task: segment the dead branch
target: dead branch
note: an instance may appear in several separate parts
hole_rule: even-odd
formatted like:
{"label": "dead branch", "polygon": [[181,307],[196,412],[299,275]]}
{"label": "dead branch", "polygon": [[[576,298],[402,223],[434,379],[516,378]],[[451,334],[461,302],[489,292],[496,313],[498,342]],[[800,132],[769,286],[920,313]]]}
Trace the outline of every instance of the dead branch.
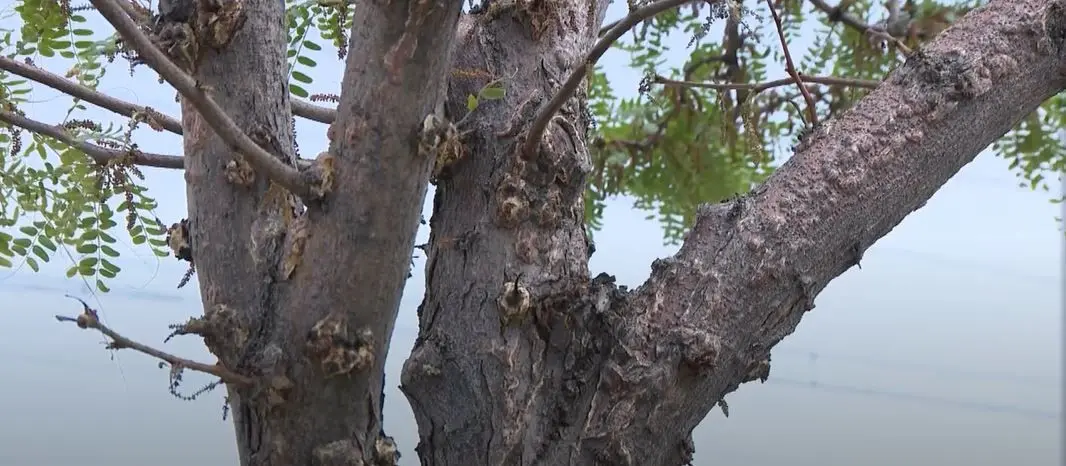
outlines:
{"label": "dead branch", "polygon": [[99,92],[58,75],[44,70],[35,66],[9,58],[0,56],[0,69],[44,85],[71,96],[124,116],[133,118],[137,115],[145,115],[150,119],[149,124],[154,128],[161,128],[178,135],[182,135],[182,128],[180,122],[176,119],[151,108],[137,105]]}
{"label": "dead branch", "polygon": [[54,317],[61,322],[73,322],[83,329],[95,329],[112,340],[108,344],[108,349],[120,349],[129,348],[166,362],[173,368],[188,369],[209,374],[215,376],[228,384],[252,385],[254,380],[233,372],[218,364],[210,365],[179,357],[132,340],[116,332],[100,322],[97,311],[91,308],[85,301],[70,295],[66,296],[79,301],[83,306],[83,313],[76,317],[58,315]]}
{"label": "dead branch", "polygon": [[772,0],[765,0],[774,20],[786,63],[786,70],[799,89],[807,105],[808,125],[813,125],[817,124],[817,120],[816,103],[803,83],[801,76],[797,71],[791,56],[781,21],[780,17],[776,11]]}
{"label": "dead branch", "polygon": [[[660,76],[655,76],[651,82],[668,86],[672,86],[721,90],[749,90],[755,94],[769,89],[794,84],[795,80],[791,78],[785,78],[758,83],[719,83],[675,80]],[[802,75],[803,84],[818,84],[830,86],[840,86],[873,89],[880,85],[880,81],[824,76],[810,76]]]}
{"label": "dead branch", "polygon": [[288,190],[302,197],[307,197],[311,195],[309,184],[305,181],[298,170],[272,155],[249,138],[234,122],[195,79],[183,71],[160,50],[115,0],[91,0],[92,4],[109,23],[114,26],[125,42],[136,51],[141,59],[158,73],[180,93],[183,98],[188,99],[213,130],[224,140],[244,155],[253,167]]}
{"label": "dead branch", "polygon": [[575,68],[551,100],[536,115],[526,137],[520,153],[527,158],[532,158],[539,147],[541,137],[551,119],[573,95],[582,80],[588,72],[609,48],[628,31],[637,24],[660,13],[683,5],[694,0],[660,0],[646,6],[633,10],[625,17],[619,21],[599,39],[589,52],[584,61]]}
{"label": "dead branch", "polygon": [[11,111],[0,110],[0,121],[16,126],[35,133],[50,137],[82,151],[100,164],[106,164],[113,160],[132,157],[131,162],[136,165],[151,167],[174,169],[184,169],[183,157],[177,156],[142,152],[138,150],[126,151],[109,149],[87,142],[78,140],[60,126],[54,126],[30,119]]}

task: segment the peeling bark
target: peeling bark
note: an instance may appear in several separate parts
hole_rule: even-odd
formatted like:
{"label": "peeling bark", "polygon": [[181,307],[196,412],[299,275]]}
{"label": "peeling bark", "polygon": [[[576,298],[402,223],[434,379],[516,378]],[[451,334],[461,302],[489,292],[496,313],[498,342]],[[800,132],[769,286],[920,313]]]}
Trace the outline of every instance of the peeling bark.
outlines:
{"label": "peeling bark", "polygon": [[[413,407],[421,438],[417,450],[423,465],[679,465],[692,460],[691,431],[723,397],[748,380],[766,379],[771,349],[791,332],[829,281],[859,262],[862,252],[916,209],[975,155],[1065,85],[1066,0],[1001,0],[970,13],[902,65],[854,108],[822,124],[800,144],[794,157],[755,191],[730,202],[704,207],[679,253],[654,262],[650,279],[634,291],[616,286],[609,275],[590,278],[582,196],[588,171],[586,98],[583,89],[551,120],[535,154],[519,156],[532,117],[583,60],[604,18],[607,2],[550,0],[491,5],[479,14],[460,16],[460,0],[371,0],[356,7],[337,118],[329,129],[330,149],[315,162],[323,198],[291,211],[293,198],[242,162],[189,105],[182,105],[191,241],[203,298],[207,345],[225,366],[257,380],[250,386],[228,386],[242,465],[393,465],[395,451],[381,430],[382,373],[423,201],[435,160],[420,149],[422,123],[443,98],[450,121],[464,119],[466,98],[492,79],[507,78],[505,99],[484,102],[470,118],[462,156],[439,173],[427,253],[425,298],[419,309],[419,336],[402,373],[402,389]],[[244,0],[245,22],[225,47],[204,49],[194,75],[235,122],[266,150],[295,166],[281,1]]]}

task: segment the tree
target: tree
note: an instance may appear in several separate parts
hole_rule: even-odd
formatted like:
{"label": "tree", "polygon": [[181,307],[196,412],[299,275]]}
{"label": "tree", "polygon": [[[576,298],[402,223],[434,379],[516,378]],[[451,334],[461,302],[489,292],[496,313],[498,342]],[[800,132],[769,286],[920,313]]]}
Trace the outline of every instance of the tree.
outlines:
{"label": "tree", "polygon": [[[421,464],[684,464],[692,457],[691,429],[740,384],[768,377],[772,347],[793,331],[822,289],[993,141],[1037,187],[1043,170],[1064,168],[1063,156],[1045,138],[1062,118],[1056,94],[1066,86],[1066,1],[998,0],[956,11],[935,5],[889,2],[885,24],[869,26],[870,2],[703,2],[690,13],[687,0],[662,0],[635,6],[619,21],[602,29],[608,2],[488,2],[465,14],[459,1],[385,0],[299,4],[255,0],[163,1],[156,12],[123,0],[91,0],[92,6],[118,33],[105,40],[70,41],[68,37],[92,37],[79,8],[46,0],[23,0],[17,8],[24,22],[14,54],[0,59],[4,76],[4,232],[0,232],[0,261],[11,267],[16,256],[33,269],[61,249],[79,254],[68,274],[92,277],[102,292],[119,269],[111,263],[115,211],[125,211],[130,238],[193,263],[203,298],[203,315],[175,328],[175,335],[200,335],[219,362],[199,364],[139,343],[106,326],[89,306],[72,321],[110,336],[112,347],[138,350],[169,363],[174,386],[185,369],[210,373],[226,386],[242,464],[394,464],[396,447],[381,428],[382,370],[429,183],[436,185],[426,257],[426,294],[419,310],[419,335],[400,382],[418,420]],[[598,201],[625,192],[662,211],[668,239],[684,240],[678,254],[653,262],[651,278],[634,291],[616,286],[607,274],[591,277],[586,263],[593,250],[586,225],[595,225]],[[676,78],[648,75],[641,99],[614,104],[602,73],[582,84],[602,53],[636,25],[644,29],[632,50],[638,67],[653,69],[666,30],[691,29],[698,40],[712,19],[725,22],[723,43],[697,46]],[[106,55],[149,66],[181,95],[181,120],[94,91]],[[74,118],[52,127],[19,111],[26,78],[130,118],[122,130]],[[167,229],[150,215],[154,202],[136,181],[140,165],[185,170],[189,216]],[[299,54],[313,26],[336,44],[346,64],[339,95],[311,96],[302,86],[311,78],[291,66],[315,63]],[[787,48],[799,20],[815,13],[836,32],[800,61]],[[312,159],[297,157],[293,116],[328,123],[329,150]],[[183,155],[145,153],[130,138],[139,125],[183,135]],[[71,81],[13,57],[58,54],[79,60]],[[779,139],[790,123],[804,125],[790,159],[776,167],[765,147]],[[786,62],[788,80],[763,82],[772,49]],[[760,9],[771,19],[764,30],[744,26]],[[804,69],[837,69],[846,76],[817,76]],[[34,167],[27,153],[42,155]]]}

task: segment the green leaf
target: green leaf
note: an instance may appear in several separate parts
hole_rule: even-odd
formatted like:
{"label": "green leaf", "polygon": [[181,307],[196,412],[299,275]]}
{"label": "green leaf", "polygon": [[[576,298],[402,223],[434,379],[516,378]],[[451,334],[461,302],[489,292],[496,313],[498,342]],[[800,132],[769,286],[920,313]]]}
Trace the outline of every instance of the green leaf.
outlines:
{"label": "green leaf", "polygon": [[41,259],[44,263],[49,261],[49,257],[45,249],[38,245],[34,245],[31,249],[34,255]]}
{"label": "green leaf", "polygon": [[291,74],[293,79],[300,82],[305,84],[309,84],[313,82],[312,78],[305,74],[299,71],[294,70]]}
{"label": "green leaf", "polygon": [[467,108],[469,112],[473,112],[477,108],[479,104],[478,98],[472,94],[468,95],[467,102]]}
{"label": "green leaf", "polygon": [[307,98],[310,94],[300,86],[294,84],[290,84],[289,87],[291,93],[296,96],[302,98]]}
{"label": "green leaf", "polygon": [[485,86],[479,93],[479,98],[487,100],[498,100],[503,98],[506,96],[506,92],[504,88],[500,87],[495,87]]}

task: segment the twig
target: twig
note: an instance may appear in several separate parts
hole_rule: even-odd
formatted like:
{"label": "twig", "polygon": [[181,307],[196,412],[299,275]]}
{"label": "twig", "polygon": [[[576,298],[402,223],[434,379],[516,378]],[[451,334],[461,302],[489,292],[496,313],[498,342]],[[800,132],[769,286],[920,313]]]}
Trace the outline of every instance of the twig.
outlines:
{"label": "twig", "polygon": [[175,368],[184,368],[209,374],[218,377],[225,383],[244,385],[253,385],[253,380],[245,376],[233,372],[218,364],[210,365],[179,357],[132,340],[116,332],[100,322],[97,312],[81,299],[70,295],[65,296],[79,301],[83,306],[83,313],[76,317],[77,318],[59,315],[54,316],[59,322],[73,322],[83,329],[94,329],[113,340],[107,344],[109,349],[121,349],[128,348],[164,361]]}
{"label": "twig", "polygon": [[863,33],[875,36],[890,42],[900,50],[905,55],[910,55],[913,51],[900,40],[887,32],[864,22],[864,21],[853,15],[844,12],[840,6],[832,6],[822,0],[810,0],[813,5],[819,10],[828,15],[831,22],[838,21]]}
{"label": "twig", "polygon": [[[62,127],[54,126],[30,119],[13,112],[5,110],[0,110],[0,121],[22,128],[29,131],[53,138],[84,152],[100,164],[105,164],[112,160],[130,156],[131,152],[104,148],[84,141],[80,141],[65,131]],[[184,169],[183,157],[177,156],[132,151],[132,163],[142,166],[173,169]]]}
{"label": "twig", "polygon": [[[750,90],[755,94],[772,88],[795,84],[795,79],[787,78],[758,83],[719,83],[675,80],[656,75],[652,82],[668,86],[673,86],[714,89],[719,90]],[[873,89],[880,85],[878,81],[858,79],[820,76],[803,76],[803,84],[817,84],[833,86],[843,86]]]}
{"label": "twig", "polygon": [[154,110],[112,97],[40,68],[9,58],[0,56],[0,69],[47,86],[76,98],[90,103],[118,114],[131,118],[136,114],[146,114],[161,127],[172,133],[182,135],[182,128],[180,122],[176,119]]}
{"label": "twig", "polygon": [[224,140],[244,155],[253,167],[291,192],[305,198],[310,196],[311,191],[298,170],[272,155],[254,142],[226,115],[224,111],[204,90],[200,84],[171,61],[151,40],[115,0],[91,0],[92,4],[109,23],[114,26],[125,42],[136,51],[141,59],[157,72],[181,94],[183,98],[188,99],[213,130]]}
{"label": "twig", "polygon": [[817,122],[816,103],[804,85],[800,75],[797,71],[794,65],[785,36],[781,20],[773,4],[773,0],[765,0],[775,22],[779,38],[783,51],[786,62],[786,70],[799,88],[804,99],[807,105],[808,125],[814,126]]}
{"label": "twig", "polygon": [[538,113],[534,119],[522,147],[522,154],[528,158],[532,158],[539,145],[541,136],[552,118],[573,94],[586,74],[612,45],[635,25],[664,11],[681,6],[695,0],[661,0],[632,11],[613,26],[599,39],[589,52],[584,61],[575,68],[561,87],[549,102]]}

